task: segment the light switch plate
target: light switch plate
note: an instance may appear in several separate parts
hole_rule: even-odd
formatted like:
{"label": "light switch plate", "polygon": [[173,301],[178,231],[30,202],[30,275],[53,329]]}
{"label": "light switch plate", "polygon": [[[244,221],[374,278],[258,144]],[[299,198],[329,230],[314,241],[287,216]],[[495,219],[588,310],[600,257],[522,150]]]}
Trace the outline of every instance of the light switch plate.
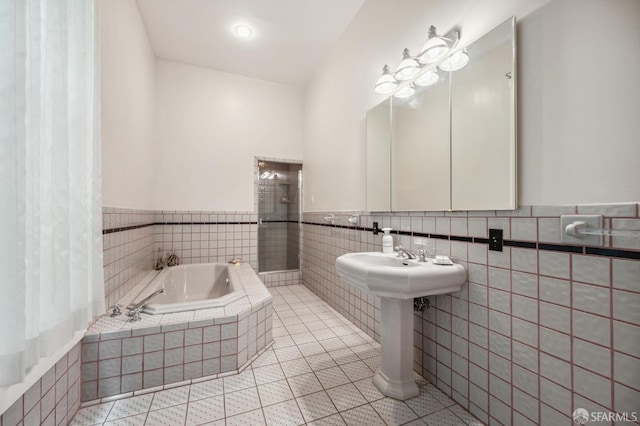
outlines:
{"label": "light switch plate", "polygon": [[603,215],[561,215],[561,240],[563,243],[579,245],[596,246],[603,246],[603,236],[595,235],[588,235],[576,237],[566,233],[566,226],[576,222],[582,222],[586,223],[588,229],[603,229]]}

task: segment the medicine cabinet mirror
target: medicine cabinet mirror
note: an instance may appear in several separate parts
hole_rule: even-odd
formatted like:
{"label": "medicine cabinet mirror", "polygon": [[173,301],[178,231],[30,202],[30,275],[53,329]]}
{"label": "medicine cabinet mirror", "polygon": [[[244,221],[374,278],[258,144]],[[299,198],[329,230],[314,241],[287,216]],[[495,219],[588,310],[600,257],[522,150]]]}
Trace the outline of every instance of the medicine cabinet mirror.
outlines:
{"label": "medicine cabinet mirror", "polygon": [[440,78],[437,84],[427,87],[416,87],[416,93],[408,98],[401,99],[390,97],[367,112],[367,211],[493,210],[508,210],[516,208],[516,111],[515,18],[511,18],[466,47],[470,62],[463,68],[449,73],[439,70]]}

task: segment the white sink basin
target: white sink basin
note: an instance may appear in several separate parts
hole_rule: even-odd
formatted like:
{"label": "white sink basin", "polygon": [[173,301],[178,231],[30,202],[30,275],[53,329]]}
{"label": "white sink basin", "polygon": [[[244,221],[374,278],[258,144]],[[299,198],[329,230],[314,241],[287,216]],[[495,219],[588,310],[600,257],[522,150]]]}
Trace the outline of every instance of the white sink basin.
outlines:
{"label": "white sink basin", "polygon": [[447,265],[435,265],[432,260],[424,262],[397,257],[397,253],[385,254],[377,252],[348,253],[337,258],[336,267],[341,277],[356,287],[370,293],[381,297],[381,319],[380,323],[381,351],[381,364],[374,376],[373,383],[383,394],[389,397],[402,400],[410,399],[419,395],[419,390],[413,377],[413,298],[459,291],[466,280],[466,274],[463,266],[455,264]]}
{"label": "white sink basin", "polygon": [[341,277],[356,287],[375,295],[400,299],[412,299],[417,297],[455,292],[459,290],[466,280],[466,274],[464,268],[459,264],[447,265],[436,265],[430,260],[423,262],[397,257],[397,253],[386,254],[378,252],[347,253],[337,258],[336,267]]}

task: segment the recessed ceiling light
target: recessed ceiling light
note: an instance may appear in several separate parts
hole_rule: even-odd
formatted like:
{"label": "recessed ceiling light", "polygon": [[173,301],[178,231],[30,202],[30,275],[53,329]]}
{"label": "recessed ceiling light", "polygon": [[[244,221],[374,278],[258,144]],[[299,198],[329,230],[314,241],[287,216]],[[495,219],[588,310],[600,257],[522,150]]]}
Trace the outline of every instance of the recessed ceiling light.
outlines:
{"label": "recessed ceiling light", "polygon": [[234,33],[239,37],[245,39],[249,39],[253,38],[254,34],[254,32],[252,28],[247,25],[241,24],[237,25],[236,25],[234,29]]}

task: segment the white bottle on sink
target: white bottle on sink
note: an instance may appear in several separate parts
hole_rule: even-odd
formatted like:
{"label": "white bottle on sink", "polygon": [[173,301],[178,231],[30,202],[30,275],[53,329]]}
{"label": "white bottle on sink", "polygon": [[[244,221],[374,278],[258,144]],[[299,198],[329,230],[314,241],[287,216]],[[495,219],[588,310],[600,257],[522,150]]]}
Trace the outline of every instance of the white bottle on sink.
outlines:
{"label": "white bottle on sink", "polygon": [[381,229],[384,233],[382,240],[382,252],[385,253],[393,253],[393,238],[390,232],[393,228],[383,228]]}

